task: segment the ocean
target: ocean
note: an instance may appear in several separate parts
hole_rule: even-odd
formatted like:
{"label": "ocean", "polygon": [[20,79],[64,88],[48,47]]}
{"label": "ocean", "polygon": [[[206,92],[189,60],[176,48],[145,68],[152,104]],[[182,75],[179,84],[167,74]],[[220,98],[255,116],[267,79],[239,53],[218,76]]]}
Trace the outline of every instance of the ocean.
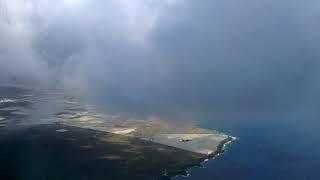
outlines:
{"label": "ocean", "polygon": [[203,127],[216,129],[222,132],[227,132],[239,138],[226,148],[226,152],[212,160],[208,161],[202,168],[196,167],[189,170],[190,177],[186,178],[178,178],[176,179],[199,180],[257,180],[316,180],[320,178],[320,148],[319,139],[320,135],[319,126],[316,126],[318,119],[311,113],[303,113],[303,116],[297,115],[294,117],[281,114],[271,114],[260,116],[253,116],[243,119],[235,118],[218,122],[211,119],[202,121],[201,124]]}

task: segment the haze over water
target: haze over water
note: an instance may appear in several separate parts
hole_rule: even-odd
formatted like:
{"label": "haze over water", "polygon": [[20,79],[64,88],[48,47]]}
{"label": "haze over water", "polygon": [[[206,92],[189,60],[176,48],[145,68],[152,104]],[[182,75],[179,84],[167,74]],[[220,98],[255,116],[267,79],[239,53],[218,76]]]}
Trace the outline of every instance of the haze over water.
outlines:
{"label": "haze over water", "polygon": [[[53,88],[62,89],[80,96],[89,102],[99,106],[105,111],[143,118],[157,117],[180,124],[190,124],[220,131],[238,137],[237,141],[230,145],[226,153],[205,164],[206,169],[192,168],[190,179],[320,179],[318,170],[320,159],[319,134],[320,80],[320,23],[320,3],[316,0],[301,1],[297,0],[232,0],[228,1],[210,0],[196,1],[186,0],[110,0],[102,2],[97,0],[58,0],[54,2],[47,0],[36,1],[28,0],[0,0],[0,85],[12,83],[40,89]],[[52,109],[59,108],[51,104],[32,115],[36,118],[49,114]]]}

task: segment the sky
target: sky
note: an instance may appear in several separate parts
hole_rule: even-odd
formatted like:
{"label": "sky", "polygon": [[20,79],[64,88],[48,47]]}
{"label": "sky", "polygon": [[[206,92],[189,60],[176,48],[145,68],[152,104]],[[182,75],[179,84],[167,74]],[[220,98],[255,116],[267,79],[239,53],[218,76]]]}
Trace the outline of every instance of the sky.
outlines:
{"label": "sky", "polygon": [[288,112],[315,109],[319,106],[320,78],[320,33],[320,2],[315,0],[302,1],[296,0],[270,0],[266,1],[244,0],[112,0],[105,1],[90,0],[0,0],[0,80],[5,81],[14,79],[41,87],[59,87],[69,89],[79,89],[83,95],[108,108],[130,113],[143,112],[147,114],[162,114],[187,115],[205,112],[219,112],[227,114],[262,112]]}

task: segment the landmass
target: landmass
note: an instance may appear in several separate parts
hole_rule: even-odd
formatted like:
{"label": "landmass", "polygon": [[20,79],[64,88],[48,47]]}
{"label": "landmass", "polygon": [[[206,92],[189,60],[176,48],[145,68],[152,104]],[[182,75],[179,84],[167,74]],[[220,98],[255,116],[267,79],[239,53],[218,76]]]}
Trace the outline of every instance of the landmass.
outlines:
{"label": "landmass", "polygon": [[[102,179],[110,176],[101,171],[104,166],[121,169],[125,168],[129,178],[137,175],[141,179],[159,176],[172,177],[181,174],[185,174],[185,170],[215,156],[223,151],[225,144],[231,141],[235,138],[212,130],[189,126],[179,126],[170,122],[157,119],[142,120],[98,111],[95,106],[81,103],[77,98],[54,92],[37,93],[15,89],[8,92],[0,88],[0,143],[1,147],[0,154],[0,160],[6,164],[2,169],[8,177],[15,175],[10,171],[16,171],[31,177],[41,174],[49,179],[54,176],[60,179],[81,178],[80,175],[88,176],[95,179]],[[62,104],[62,108],[58,108],[52,113],[39,116],[35,121],[37,110],[48,102]],[[21,154],[31,166],[24,166],[19,164],[18,158]],[[61,170],[68,171],[68,176],[62,177]],[[43,163],[58,170],[54,172],[49,167],[43,166]],[[74,163],[71,167],[65,167],[69,163]],[[34,171],[31,167],[37,167],[39,171]],[[77,175],[79,169],[85,169]],[[120,173],[122,178],[126,175]],[[28,147],[20,150],[20,147]]]}

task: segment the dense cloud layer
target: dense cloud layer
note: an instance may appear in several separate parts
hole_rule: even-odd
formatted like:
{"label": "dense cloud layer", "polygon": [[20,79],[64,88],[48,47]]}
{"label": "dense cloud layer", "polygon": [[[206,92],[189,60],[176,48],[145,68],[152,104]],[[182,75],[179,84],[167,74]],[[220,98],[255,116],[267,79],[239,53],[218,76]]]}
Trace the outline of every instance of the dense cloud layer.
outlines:
{"label": "dense cloud layer", "polygon": [[2,77],[20,79],[39,82],[46,85],[57,85],[80,88],[90,97],[110,108],[119,109],[126,112],[145,112],[149,114],[197,112],[203,111],[232,113],[238,112],[289,111],[302,108],[313,108],[318,105],[319,79],[319,68],[320,26],[317,20],[320,16],[319,2],[312,0],[305,2],[294,0],[272,0],[266,1],[244,0],[205,0],[201,1],[183,0],[114,0],[104,1],[74,0],[42,1],[22,0],[1,0],[0,35],[0,69]]}
{"label": "dense cloud layer", "polygon": [[[192,96],[199,104],[207,103],[208,106],[213,105],[217,108],[225,108],[233,106],[246,110],[265,109],[269,110],[293,107],[304,101],[311,88],[315,88],[318,79],[319,57],[317,49],[320,42],[316,18],[320,16],[319,10],[314,8],[318,2],[282,1],[253,1],[249,0],[235,1],[209,1],[190,2],[186,8],[177,13],[173,11],[171,16],[161,22],[162,26],[157,29],[154,38],[158,47],[173,60],[176,66],[174,84],[178,90],[177,96],[184,100],[188,101],[185,97]],[[170,17],[176,17],[174,25],[166,23]]]}

